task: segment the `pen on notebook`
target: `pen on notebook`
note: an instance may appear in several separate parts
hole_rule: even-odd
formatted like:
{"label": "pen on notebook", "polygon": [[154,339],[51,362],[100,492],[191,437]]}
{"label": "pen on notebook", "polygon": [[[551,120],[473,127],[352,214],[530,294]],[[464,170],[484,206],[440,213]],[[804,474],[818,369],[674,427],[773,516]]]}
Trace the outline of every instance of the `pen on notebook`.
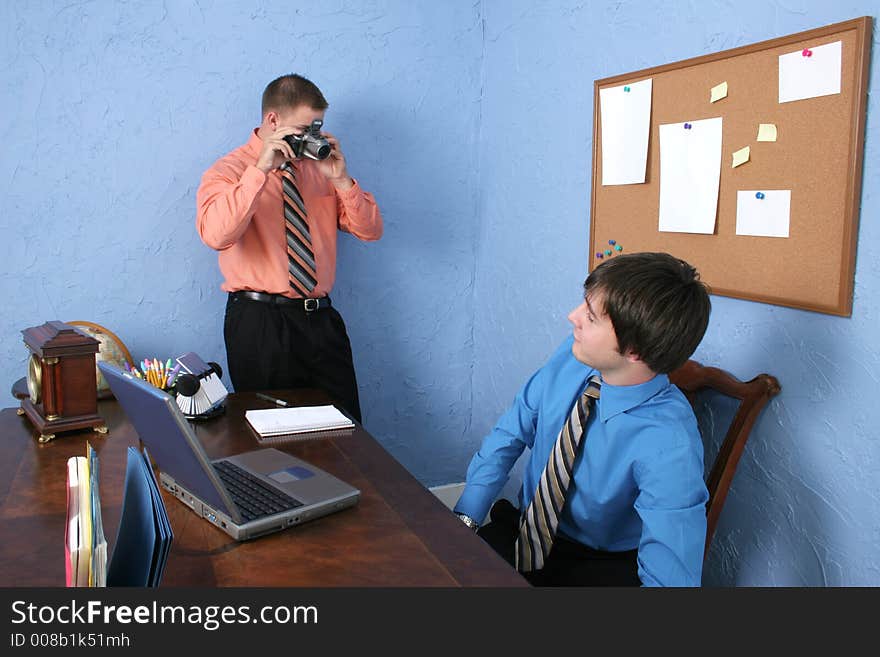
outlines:
{"label": "pen on notebook", "polygon": [[267,401],[269,401],[281,406],[289,406],[289,403],[283,400],[258,392],[256,396]]}

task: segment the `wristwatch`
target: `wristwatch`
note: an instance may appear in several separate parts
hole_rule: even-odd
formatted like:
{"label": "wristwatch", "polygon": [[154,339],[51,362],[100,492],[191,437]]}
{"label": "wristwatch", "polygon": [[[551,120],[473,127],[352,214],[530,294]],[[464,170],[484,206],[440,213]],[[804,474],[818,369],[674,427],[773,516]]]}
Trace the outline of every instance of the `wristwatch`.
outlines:
{"label": "wristwatch", "polygon": [[479,528],[479,524],[473,519],[465,514],[457,513],[457,516],[467,527],[476,532]]}

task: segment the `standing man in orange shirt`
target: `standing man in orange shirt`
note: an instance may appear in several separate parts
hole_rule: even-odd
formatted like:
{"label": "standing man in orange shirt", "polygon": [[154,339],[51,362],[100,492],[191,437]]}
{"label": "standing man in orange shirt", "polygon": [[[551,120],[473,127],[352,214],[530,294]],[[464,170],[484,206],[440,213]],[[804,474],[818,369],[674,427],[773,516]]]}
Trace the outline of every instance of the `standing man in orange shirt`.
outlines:
{"label": "standing man in orange shirt", "polygon": [[197,194],[197,229],[204,244],[218,251],[219,266],[224,279],[221,288],[228,293],[224,325],[224,334],[230,378],[235,391],[305,387],[322,388],[359,422],[361,413],[350,344],[342,317],[332,305],[329,297],[335,278],[338,229],[367,242],[380,239],[383,229],[382,217],[373,196],[362,189],[350,175],[337,138],[320,130],[328,103],[316,85],[298,74],[279,77],[267,86],[262,97],[262,122],[245,144],[216,161],[203,175]]}

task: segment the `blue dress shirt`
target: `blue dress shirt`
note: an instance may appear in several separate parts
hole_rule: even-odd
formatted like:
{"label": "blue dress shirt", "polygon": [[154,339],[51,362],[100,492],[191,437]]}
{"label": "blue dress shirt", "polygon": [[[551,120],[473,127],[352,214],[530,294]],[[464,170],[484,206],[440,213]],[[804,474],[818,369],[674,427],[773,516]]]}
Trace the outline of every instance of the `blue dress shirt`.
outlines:
{"label": "blue dress shirt", "polygon": [[[643,586],[700,586],[701,580],[708,494],[704,480],[703,447],[695,416],[685,396],[663,373],[645,383],[632,386],[615,386],[603,382],[600,396],[587,421],[587,431],[573,466],[573,476],[557,531],[587,546],[603,551],[624,551],[638,548],[638,574]],[[469,464],[466,486],[454,510],[478,520],[483,519],[509,477],[509,470],[526,447],[532,450],[524,471],[519,503],[521,511],[529,504],[564,421],[594,370],[576,360],[571,351],[573,340],[570,336],[520,390],[511,408],[503,414]]]}

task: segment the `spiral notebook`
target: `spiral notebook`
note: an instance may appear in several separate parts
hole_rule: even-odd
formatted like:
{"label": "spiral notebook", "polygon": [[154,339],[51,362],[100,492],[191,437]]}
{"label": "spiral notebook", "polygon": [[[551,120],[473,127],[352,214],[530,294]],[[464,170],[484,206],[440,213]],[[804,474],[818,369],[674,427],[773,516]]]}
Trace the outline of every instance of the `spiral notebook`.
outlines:
{"label": "spiral notebook", "polygon": [[246,410],[245,418],[256,434],[259,442],[273,442],[345,435],[351,434],[355,426],[353,421],[332,405],[260,409]]}

